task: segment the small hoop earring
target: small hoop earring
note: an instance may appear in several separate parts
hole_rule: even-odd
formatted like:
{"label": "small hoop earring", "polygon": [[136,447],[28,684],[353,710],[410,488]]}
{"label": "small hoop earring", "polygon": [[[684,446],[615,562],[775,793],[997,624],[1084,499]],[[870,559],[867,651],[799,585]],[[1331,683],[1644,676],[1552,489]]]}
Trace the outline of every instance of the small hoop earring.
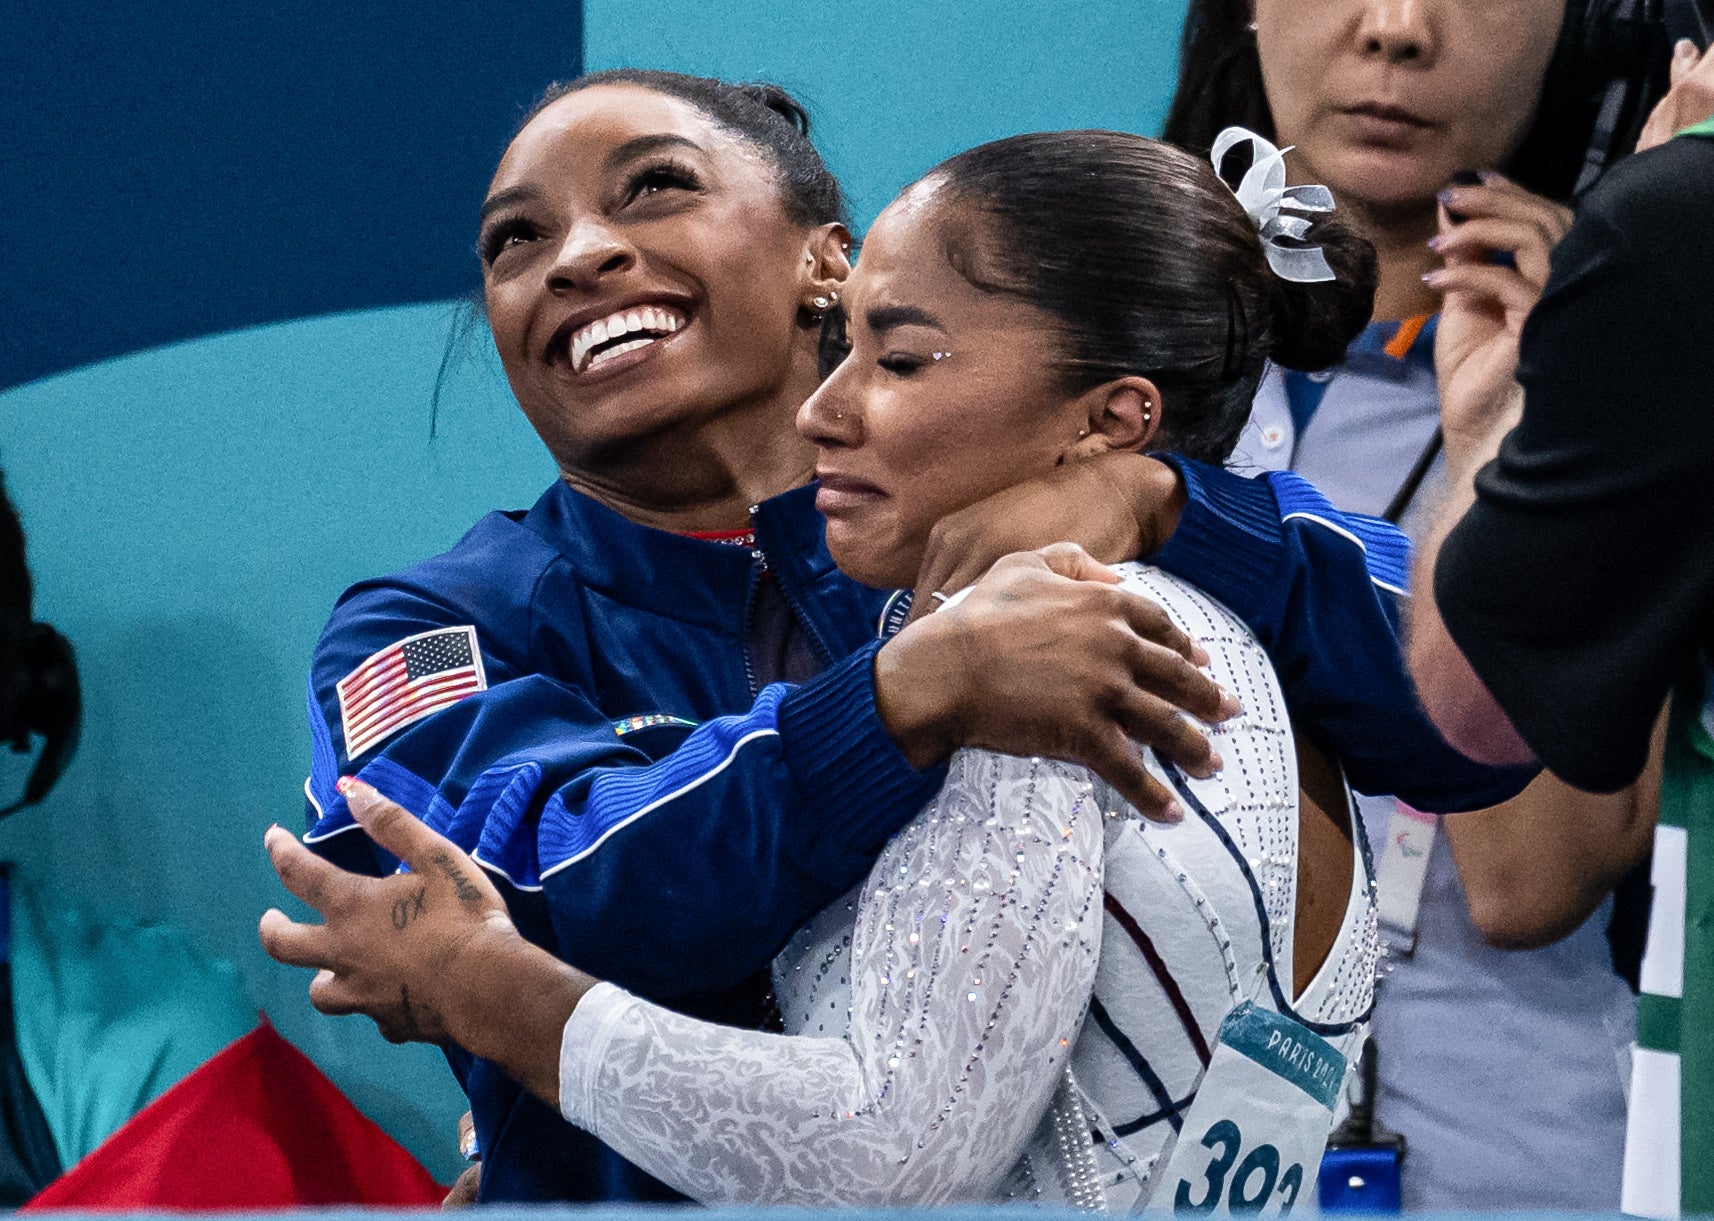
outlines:
{"label": "small hoop earring", "polygon": [[1251,20],[1245,27],[1246,31],[1252,35],[1256,34],[1258,30],[1258,26],[1256,20]]}

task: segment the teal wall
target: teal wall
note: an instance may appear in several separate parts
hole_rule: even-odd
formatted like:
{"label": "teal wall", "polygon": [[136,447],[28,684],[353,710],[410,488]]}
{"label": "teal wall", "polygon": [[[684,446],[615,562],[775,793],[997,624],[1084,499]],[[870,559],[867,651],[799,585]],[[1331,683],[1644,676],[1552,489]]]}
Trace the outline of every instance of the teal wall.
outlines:
{"label": "teal wall", "polygon": [[1025,131],[1091,126],[1157,134],[1176,78],[1177,41],[1185,0],[771,0],[761,3],[660,0],[641,7],[624,0],[585,0],[585,62],[589,71],[622,66],[667,68],[734,79],[770,79],[791,89],[810,108],[817,143],[850,194],[857,223],[864,226],[905,185],[939,160],[976,143]]}
{"label": "teal wall", "polygon": [[[336,315],[246,330],[122,357],[0,393],[0,459],[30,535],[40,617],[57,624],[77,646],[88,701],[83,749],[50,801],[0,825],[0,850],[57,897],[111,919],[162,919],[184,929],[206,953],[235,961],[251,998],[355,1100],[448,1180],[458,1170],[451,1146],[461,1099],[434,1050],[387,1047],[364,1019],[323,1019],[307,1007],[305,973],[272,965],[256,946],[254,922],[264,906],[285,900],[259,848],[269,822],[299,827],[308,750],[303,670],[321,622],[345,584],[445,548],[487,508],[526,506],[553,475],[545,453],[514,408],[484,331],[452,347],[435,438],[430,437],[431,398],[456,320],[449,303]],[[661,0],[647,6],[588,0],[584,17],[588,66],[640,65],[781,81],[810,103],[819,141],[849,188],[862,225],[907,181],[958,148],[1016,131],[1080,125],[1156,131],[1171,89],[1179,0],[1094,0],[1032,4]],[[0,794],[21,788],[26,762],[0,752]]]}
{"label": "teal wall", "polygon": [[[37,616],[58,626],[76,645],[86,701],[83,744],[67,776],[47,801],[0,824],[0,851],[60,903],[83,906],[104,920],[161,919],[187,932],[203,952],[235,962],[252,1000],[360,1106],[410,1146],[445,1181],[457,1173],[454,1126],[463,1102],[437,1050],[388,1047],[365,1018],[323,1019],[306,1004],[307,973],[274,965],[260,952],[254,924],[265,905],[291,906],[261,851],[261,834],[272,821],[301,831],[309,747],[304,688],[307,657],[336,596],[350,582],[448,547],[487,508],[527,506],[554,477],[550,459],[513,404],[484,331],[453,349],[433,439],[430,402],[455,311],[444,303],[324,317],[216,336],[89,366],[0,394],[0,461],[24,520],[37,587]],[[25,761],[0,751],[0,793],[21,790]]]}

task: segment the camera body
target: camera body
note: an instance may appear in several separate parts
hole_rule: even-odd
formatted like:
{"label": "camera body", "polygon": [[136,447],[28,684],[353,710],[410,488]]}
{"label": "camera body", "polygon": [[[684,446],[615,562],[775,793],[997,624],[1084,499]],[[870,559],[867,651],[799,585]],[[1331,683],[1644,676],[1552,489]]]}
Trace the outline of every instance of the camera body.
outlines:
{"label": "camera body", "polygon": [[1569,200],[1582,196],[1611,167],[1631,152],[1651,110],[1668,89],[1671,52],[1676,41],[1686,37],[1705,50],[1714,38],[1714,0],[1570,0],[1559,39],[1545,78],[1537,121],[1510,164],[1511,174],[1521,185],[1554,199]]}

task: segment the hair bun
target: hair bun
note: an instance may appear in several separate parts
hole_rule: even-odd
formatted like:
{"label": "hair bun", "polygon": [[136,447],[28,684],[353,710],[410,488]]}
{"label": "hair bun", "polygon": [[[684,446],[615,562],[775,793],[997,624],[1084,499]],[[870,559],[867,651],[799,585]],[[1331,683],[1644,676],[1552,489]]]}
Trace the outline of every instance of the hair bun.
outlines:
{"label": "hair bun", "polygon": [[737,86],[739,91],[783,118],[800,134],[807,137],[810,130],[810,119],[806,108],[782,86],[769,82],[748,82]]}
{"label": "hair bun", "polygon": [[1378,276],[1377,257],[1373,245],[1349,225],[1333,216],[1316,219],[1303,240],[1321,247],[1336,279],[1317,283],[1295,283],[1275,276],[1269,354],[1275,364],[1295,370],[1314,373],[1342,362],[1347,348],[1370,322]]}

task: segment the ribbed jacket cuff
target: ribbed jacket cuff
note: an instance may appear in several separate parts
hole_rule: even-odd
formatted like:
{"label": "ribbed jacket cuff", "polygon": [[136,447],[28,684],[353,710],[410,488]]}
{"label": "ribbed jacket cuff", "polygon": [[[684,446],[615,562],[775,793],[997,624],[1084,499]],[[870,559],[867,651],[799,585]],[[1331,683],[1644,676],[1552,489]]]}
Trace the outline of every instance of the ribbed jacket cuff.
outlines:
{"label": "ribbed jacket cuff", "polygon": [[810,845],[816,860],[799,862],[809,868],[845,875],[856,858],[865,870],[887,838],[911,819],[944,782],[944,766],[918,772],[907,760],[882,725],[875,703],[873,660],[882,643],[876,640],[792,692],[781,702],[777,716],[784,760],[802,794],[816,808],[822,831]]}
{"label": "ribbed jacket cuff", "polygon": [[1175,533],[1148,561],[1175,575],[1192,580],[1261,634],[1259,626],[1279,596],[1274,581],[1286,552],[1283,526],[1275,494],[1264,479],[1247,477],[1175,455],[1155,455],[1176,469],[1185,482],[1188,498]]}

